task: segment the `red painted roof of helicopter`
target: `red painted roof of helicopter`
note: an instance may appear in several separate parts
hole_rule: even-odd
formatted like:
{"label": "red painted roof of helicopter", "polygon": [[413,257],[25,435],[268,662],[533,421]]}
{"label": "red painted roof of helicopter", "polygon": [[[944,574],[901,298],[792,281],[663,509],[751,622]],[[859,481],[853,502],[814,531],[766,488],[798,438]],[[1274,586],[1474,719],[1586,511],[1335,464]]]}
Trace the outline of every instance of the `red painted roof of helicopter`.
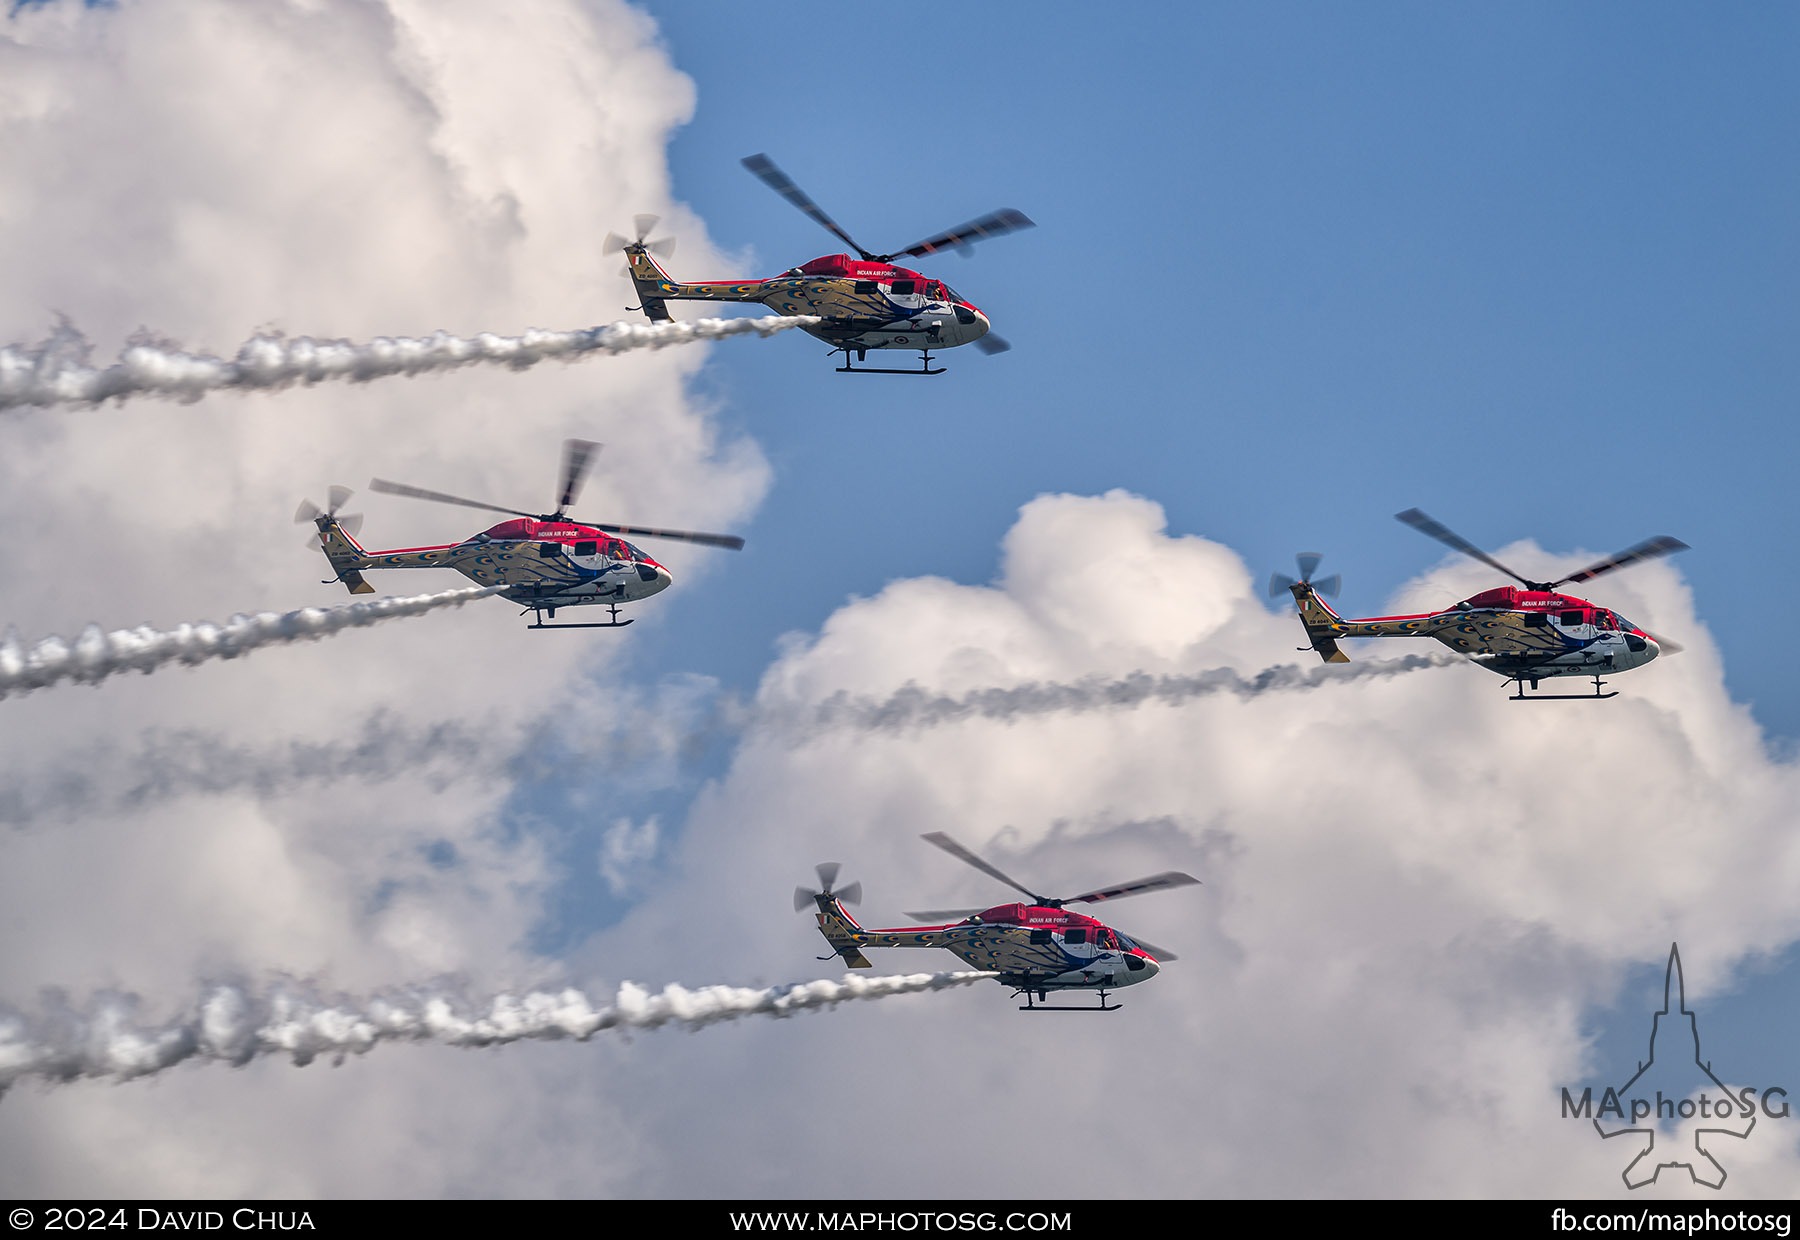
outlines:
{"label": "red painted roof of helicopter", "polygon": [[[1586,600],[1552,591],[1533,591],[1511,586],[1500,586],[1470,596],[1460,604],[1434,612],[1404,615],[1362,618],[1366,620],[1416,620],[1460,610],[1509,610],[1534,611],[1585,610],[1605,613],[1609,611]],[[1631,631],[1642,633],[1634,626]],[[1616,620],[1618,613],[1611,613]]]}
{"label": "red painted roof of helicopter", "polygon": [[[597,541],[613,559],[627,558],[621,550],[611,550],[611,544],[623,544],[625,540],[594,528],[571,522],[547,522],[529,518],[515,518],[501,522],[482,532],[488,539],[571,543],[582,541]],[[366,553],[379,555],[398,554],[447,549],[460,544],[438,544],[404,548],[390,548]],[[638,548],[638,559],[652,567],[661,568],[659,563]]]}
{"label": "red painted roof of helicopter", "polygon": [[796,269],[801,274],[812,276],[837,277],[888,282],[896,278],[904,279],[927,280],[921,273],[882,262],[855,259],[846,254],[835,254],[814,259]]}

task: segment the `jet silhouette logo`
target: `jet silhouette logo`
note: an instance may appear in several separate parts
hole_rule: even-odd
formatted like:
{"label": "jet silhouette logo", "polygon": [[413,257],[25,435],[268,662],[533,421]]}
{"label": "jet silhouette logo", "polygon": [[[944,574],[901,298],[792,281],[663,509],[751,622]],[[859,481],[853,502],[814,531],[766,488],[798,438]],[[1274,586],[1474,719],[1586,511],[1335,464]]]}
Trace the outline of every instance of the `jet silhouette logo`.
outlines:
{"label": "jet silhouette logo", "polygon": [[[1693,1182],[1715,1189],[1722,1188],[1728,1175],[1718,1154],[1728,1152],[1729,1142],[1747,1139],[1760,1117],[1788,1119],[1787,1090],[1778,1086],[1729,1088],[1714,1073],[1710,1062],[1702,1058],[1696,1016],[1687,1006],[1677,944],[1671,944],[1662,1008],[1653,1014],[1649,1056],[1622,1087],[1609,1087],[1596,1099],[1591,1088],[1584,1088],[1578,1100],[1565,1087],[1562,1092],[1562,1117],[1590,1119],[1602,1139],[1635,1138],[1640,1147],[1621,1175],[1630,1190],[1655,1183],[1663,1170],[1686,1170]],[[1697,1120],[1707,1122],[1692,1129],[1691,1141],[1672,1140],[1672,1148],[1659,1149],[1659,1121]],[[1696,1080],[1688,1064],[1700,1074]]]}

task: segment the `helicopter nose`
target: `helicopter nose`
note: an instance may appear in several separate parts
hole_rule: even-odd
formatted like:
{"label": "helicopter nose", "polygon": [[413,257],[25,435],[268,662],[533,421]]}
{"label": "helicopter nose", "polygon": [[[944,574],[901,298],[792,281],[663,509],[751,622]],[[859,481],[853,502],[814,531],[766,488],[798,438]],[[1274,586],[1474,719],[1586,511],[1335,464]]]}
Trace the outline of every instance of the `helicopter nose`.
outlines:
{"label": "helicopter nose", "polygon": [[1151,979],[1160,971],[1160,967],[1154,960],[1142,955],[1126,955],[1125,962],[1128,973],[1128,981],[1135,983]]}
{"label": "helicopter nose", "polygon": [[968,303],[958,303],[954,309],[961,343],[970,343],[988,334],[990,327],[989,319],[983,313]]}
{"label": "helicopter nose", "polygon": [[672,577],[661,565],[639,563],[636,567],[639,576],[645,587],[644,592],[645,597],[662,591],[672,584]]}

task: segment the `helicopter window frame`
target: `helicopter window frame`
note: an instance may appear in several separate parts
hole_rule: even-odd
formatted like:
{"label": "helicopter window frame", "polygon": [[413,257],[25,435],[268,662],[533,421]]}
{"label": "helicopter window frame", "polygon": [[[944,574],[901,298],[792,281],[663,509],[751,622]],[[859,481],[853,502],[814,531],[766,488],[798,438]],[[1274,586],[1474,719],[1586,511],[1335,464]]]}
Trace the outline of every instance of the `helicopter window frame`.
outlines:
{"label": "helicopter window frame", "polygon": [[1088,930],[1084,927],[1069,927],[1064,934],[1065,943],[1084,944],[1088,941]]}
{"label": "helicopter window frame", "polygon": [[906,296],[915,295],[918,291],[917,287],[918,281],[907,279],[902,280],[894,280],[890,286],[892,294]]}
{"label": "helicopter window frame", "polygon": [[1561,624],[1566,627],[1577,626],[1587,623],[1586,613],[1579,609],[1568,609],[1561,612],[1560,617]]}
{"label": "helicopter window frame", "polygon": [[598,540],[582,540],[575,543],[573,553],[578,557],[588,557],[600,555],[600,544]]}

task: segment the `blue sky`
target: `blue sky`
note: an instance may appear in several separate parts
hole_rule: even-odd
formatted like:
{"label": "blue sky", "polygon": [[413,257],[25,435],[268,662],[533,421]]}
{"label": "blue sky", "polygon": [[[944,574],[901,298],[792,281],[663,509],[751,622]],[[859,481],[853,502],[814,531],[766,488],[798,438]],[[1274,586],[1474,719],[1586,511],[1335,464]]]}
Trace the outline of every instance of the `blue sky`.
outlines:
{"label": "blue sky", "polygon": [[650,4],[677,64],[697,81],[698,111],[670,148],[675,190],[759,276],[837,249],[835,241],[745,173],[738,159],[766,150],[866,247],[899,246],[998,205],[1023,209],[1039,227],[924,266],[983,307],[1015,348],[1003,357],[946,354],[951,373],[931,381],[838,376],[811,340],[716,350],[703,379],[774,459],[778,482],[748,533],[755,556],[800,557],[803,580],[733,616],[731,641],[701,641],[696,615],[666,630],[688,659],[737,683],[754,676],[777,635],[897,576],[931,573],[981,581],[1014,511],[1039,491],[1128,489],[1160,501],[1173,529],[1225,541],[1262,575],[1315,548],[1345,577],[1344,608],[1377,613],[1392,588],[1440,559],[1441,549],[1391,519],[1417,505],[1491,552],[1525,538],[1550,551],[1608,553],[1662,532],[1691,544],[1679,563],[1725,653],[1731,690],[1779,740],[1800,735],[1800,671],[1771,640],[1769,621],[1797,600],[1786,558],[1800,311],[1791,209],[1800,180],[1791,75],[1795,14],[1779,7],[1194,5],[1159,8],[1131,38],[1115,37],[1084,6],[970,6],[929,39],[874,6]]}

